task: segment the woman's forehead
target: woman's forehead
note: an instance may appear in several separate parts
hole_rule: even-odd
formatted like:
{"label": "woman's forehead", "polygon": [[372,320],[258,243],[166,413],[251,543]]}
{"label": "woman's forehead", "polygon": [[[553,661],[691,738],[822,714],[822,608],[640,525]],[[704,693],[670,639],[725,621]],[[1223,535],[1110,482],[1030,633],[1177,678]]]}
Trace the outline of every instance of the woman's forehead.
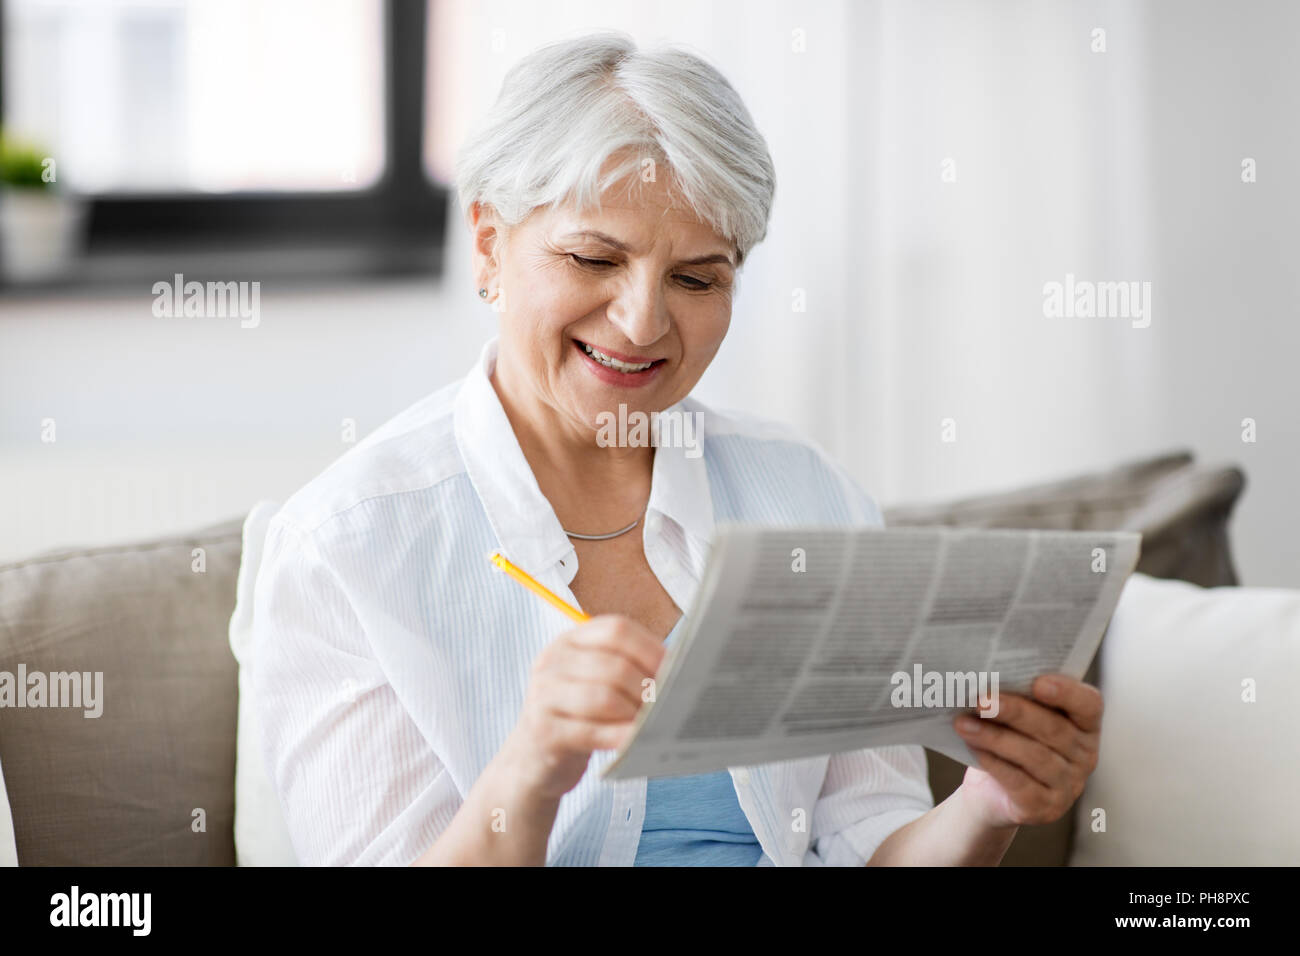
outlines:
{"label": "woman's forehead", "polygon": [[599,207],[581,208],[573,204],[556,207],[550,223],[555,233],[606,241],[614,240],[613,245],[630,245],[668,230],[676,235],[702,241],[713,239],[724,245],[722,237],[692,209],[679,199],[662,192],[639,195],[618,192],[602,197]]}
{"label": "woman's forehead", "polygon": [[693,260],[722,255],[729,264],[734,262],[732,248],[709,226],[692,217],[677,219],[648,214],[643,210],[607,210],[605,216],[595,214],[558,223],[551,237],[562,242],[576,242],[589,241],[614,248],[631,255],[645,254],[663,242],[676,254],[690,256]]}

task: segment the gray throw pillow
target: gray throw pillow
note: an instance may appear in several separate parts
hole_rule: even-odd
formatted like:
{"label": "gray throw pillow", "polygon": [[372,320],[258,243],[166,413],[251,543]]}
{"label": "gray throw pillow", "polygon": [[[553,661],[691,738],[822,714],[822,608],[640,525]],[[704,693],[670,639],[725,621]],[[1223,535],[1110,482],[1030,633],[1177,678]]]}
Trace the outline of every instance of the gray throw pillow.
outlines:
{"label": "gray throw pillow", "polygon": [[[51,553],[0,566],[0,672],[102,674],[102,715],[87,718],[86,707],[0,707],[0,760],[11,806],[19,865],[234,865],[233,816],[238,671],[227,640],[241,550],[240,519],[195,532],[137,544]],[[195,570],[195,549],[202,549],[203,570]]]}
{"label": "gray throw pillow", "polygon": [[[887,527],[943,525],[995,528],[1078,530],[1132,530],[1143,534],[1142,553],[1136,570],[1153,577],[1182,580],[1205,587],[1239,584],[1229,550],[1228,520],[1246,482],[1241,470],[1232,466],[1200,467],[1186,451],[1133,462],[1110,470],[1006,492],[935,504],[904,505],[883,509]],[[1072,811],[1051,825],[1021,828],[1002,865],[1066,865],[1076,816]],[[966,767],[942,755],[927,750],[933,797],[938,804],[960,785]],[[1095,685],[1098,681],[1096,658],[1084,679]]]}

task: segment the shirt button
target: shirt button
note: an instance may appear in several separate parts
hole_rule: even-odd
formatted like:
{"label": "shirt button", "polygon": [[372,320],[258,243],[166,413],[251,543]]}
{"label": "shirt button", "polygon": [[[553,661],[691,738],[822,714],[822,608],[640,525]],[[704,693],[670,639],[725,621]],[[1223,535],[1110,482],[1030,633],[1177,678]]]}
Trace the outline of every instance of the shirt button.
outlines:
{"label": "shirt button", "polygon": [[743,786],[748,786],[750,783],[750,774],[748,770],[744,768],[742,768],[736,771],[735,779],[737,783]]}

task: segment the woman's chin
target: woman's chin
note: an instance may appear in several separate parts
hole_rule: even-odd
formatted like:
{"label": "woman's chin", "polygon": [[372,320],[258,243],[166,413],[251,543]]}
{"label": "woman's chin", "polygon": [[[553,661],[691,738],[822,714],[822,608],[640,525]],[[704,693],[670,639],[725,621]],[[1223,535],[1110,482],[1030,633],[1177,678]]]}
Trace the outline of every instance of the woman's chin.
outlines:
{"label": "woman's chin", "polygon": [[631,402],[616,399],[612,404],[589,400],[582,404],[582,411],[575,410],[574,418],[586,422],[592,433],[592,440],[598,447],[648,447],[651,443],[653,418],[661,410],[654,406],[648,406],[640,402]]}

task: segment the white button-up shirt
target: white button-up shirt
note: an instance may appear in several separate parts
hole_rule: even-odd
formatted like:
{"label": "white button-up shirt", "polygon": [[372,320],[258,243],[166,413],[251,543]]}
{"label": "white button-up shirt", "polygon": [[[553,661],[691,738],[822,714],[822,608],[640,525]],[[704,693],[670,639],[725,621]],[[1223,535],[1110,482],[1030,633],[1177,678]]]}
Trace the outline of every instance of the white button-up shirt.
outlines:
{"label": "white button-up shirt", "polygon": [[[496,549],[572,604],[577,554],[533,476],[489,379],[497,353],[492,341],[466,379],[430,395],[379,428],[289,499],[271,520],[254,592],[253,687],[265,759],[298,859],[305,864],[408,864],[430,847],[447,827],[473,783],[498,751],[519,717],[533,660],[546,644],[573,626],[568,619],[492,567],[486,557]],[[643,540],[647,563],[679,608],[688,614],[706,562],[715,522],[880,525],[880,510],[825,454],[778,426],[711,410],[689,397],[672,410],[702,414],[703,433],[696,448],[656,447]],[[730,770],[737,797],[764,853],[759,865],[862,865],[889,834],[933,806],[922,747],[893,746]],[[600,781],[599,772],[614,752],[597,751],[580,783],[562,798],[546,855],[551,865],[631,865],[635,857],[645,812],[646,780]]]}

